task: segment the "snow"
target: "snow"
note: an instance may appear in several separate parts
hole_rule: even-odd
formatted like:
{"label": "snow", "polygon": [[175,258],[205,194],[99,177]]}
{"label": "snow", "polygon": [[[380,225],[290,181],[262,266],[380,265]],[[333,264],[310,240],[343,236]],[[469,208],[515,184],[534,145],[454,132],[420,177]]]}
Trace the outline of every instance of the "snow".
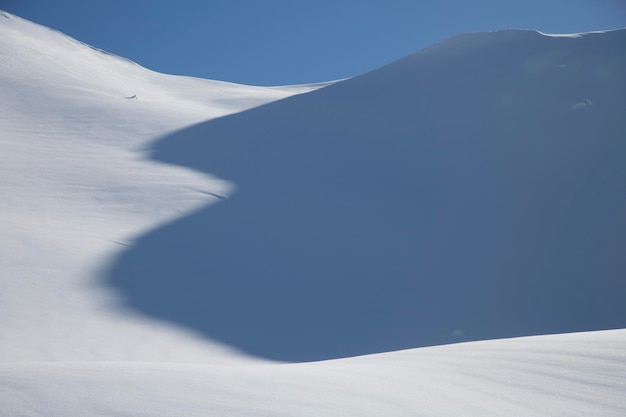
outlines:
{"label": "snow", "polygon": [[225,417],[336,416],[346,417],[385,416],[553,416],[622,416],[626,411],[625,381],[626,365],[624,350],[626,331],[616,331],[523,338],[426,348],[333,361],[302,364],[229,366],[161,363],[37,363],[0,365],[0,401],[9,412],[1,415],[126,416],[217,415]]}
{"label": "snow", "polygon": [[[96,50],[55,31],[14,17],[0,20],[0,67],[2,84],[0,153],[3,159],[0,178],[2,192],[0,224],[3,254],[0,264],[2,314],[0,320],[3,336],[12,342],[0,344],[0,356],[4,361],[43,360],[157,360],[183,357],[187,360],[217,360],[211,349],[186,332],[157,323],[145,324],[146,319],[117,308],[120,298],[100,286],[100,272],[113,255],[123,250],[142,232],[217,199],[212,194],[227,194],[232,187],[224,181],[185,169],[148,161],[143,148],[155,138],[185,126],[319,87],[304,86],[263,88],[154,73],[124,59]],[[124,99],[135,93],[138,100]]]}
{"label": "snow", "polygon": [[[617,328],[626,326],[623,277],[626,272],[625,186],[626,88],[621,75],[626,69],[623,51],[626,30],[572,38],[548,37],[531,31],[474,34],[444,42],[372,72],[341,83],[177,131],[154,142],[152,159],[195,169],[235,182],[238,190],[223,203],[205,208],[143,235],[110,266],[106,281],[125,294],[130,305],[150,316],[188,327],[259,357],[282,361],[312,361],[463,341]],[[584,99],[594,104],[574,109]]]}
{"label": "snow", "polygon": [[[369,416],[624,415],[626,411],[626,340],[624,298],[624,152],[624,30],[559,37],[526,30],[461,35],[355,79],[299,86],[255,87],[158,73],[2,11],[0,22],[0,353],[0,416],[130,416]],[[476,342],[400,350],[469,340]]]}

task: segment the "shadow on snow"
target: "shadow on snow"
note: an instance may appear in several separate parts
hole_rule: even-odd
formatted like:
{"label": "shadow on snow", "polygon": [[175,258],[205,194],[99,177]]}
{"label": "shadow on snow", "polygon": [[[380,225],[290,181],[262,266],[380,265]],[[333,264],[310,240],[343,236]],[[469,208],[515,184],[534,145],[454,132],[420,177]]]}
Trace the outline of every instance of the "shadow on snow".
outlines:
{"label": "shadow on snow", "polygon": [[[616,77],[625,71],[620,42],[594,35],[578,39],[545,38],[531,31],[489,34],[482,46],[446,51],[454,39],[365,75],[320,90],[184,129],[156,143],[154,159],[209,172],[234,182],[238,189],[231,198],[148,233],[118,259],[109,272],[108,283],[126,295],[129,304],[145,314],[185,326],[255,356],[284,361],[310,361],[467,340],[600,329],[626,326],[625,284],[626,132],[623,82]],[[574,111],[572,105],[587,98],[594,104]],[[596,76],[598,64],[615,76]]]}

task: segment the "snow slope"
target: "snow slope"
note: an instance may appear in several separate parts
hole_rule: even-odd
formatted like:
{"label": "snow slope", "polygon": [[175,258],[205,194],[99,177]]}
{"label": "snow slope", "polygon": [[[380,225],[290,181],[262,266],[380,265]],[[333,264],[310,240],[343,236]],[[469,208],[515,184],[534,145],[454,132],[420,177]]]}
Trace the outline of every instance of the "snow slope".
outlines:
{"label": "snow slope", "polygon": [[188,327],[256,356],[285,361],[319,360],[462,341],[626,327],[626,211],[626,81],[626,30],[565,37],[548,36],[530,30],[471,34],[451,39],[372,72],[310,93],[289,98],[172,133],[154,143],[154,159],[197,169],[234,182],[239,189],[228,200],[180,218],[141,237],[114,262],[107,278],[140,312]]}
{"label": "snow slope", "polygon": [[[569,38],[571,49],[533,31],[469,35],[450,40],[374,72],[315,91],[321,85],[262,88],[159,74],[2,11],[0,28],[0,416],[303,416],[376,416],[625,415],[626,332],[619,330],[464,343],[312,363],[278,364],[261,359],[308,360],[385,350],[425,343],[410,332],[444,332],[437,342],[498,336],[492,329],[519,334],[519,323],[530,323],[528,335],[539,327],[515,316],[524,300],[538,308],[531,286],[482,295],[449,276],[440,287],[404,279],[425,271],[416,252],[438,263],[426,271],[448,274],[441,247],[457,261],[462,245],[469,261],[489,248],[500,272],[509,272],[505,260],[517,267],[545,247],[526,236],[524,249],[538,243],[541,248],[499,260],[506,239],[476,240],[474,230],[491,219],[500,227],[523,212],[490,210],[482,217],[476,216],[498,184],[487,182],[480,198],[457,192],[465,186],[488,179],[494,171],[478,169],[490,163],[503,172],[531,219],[542,219],[534,210],[547,206],[550,215],[531,231],[549,227],[547,234],[578,256],[583,248],[593,254],[578,263],[588,268],[608,262],[593,275],[597,287],[568,282],[580,300],[606,300],[581,328],[622,327],[620,264],[623,155],[623,55],[614,52],[625,36],[620,31]],[[533,206],[518,183],[529,174],[514,162],[520,150],[540,171],[530,181],[536,187],[548,169],[558,181],[590,179],[578,193],[569,188],[549,199],[555,188],[540,188],[544,206]],[[472,117],[484,113],[495,119],[489,126],[513,147],[494,154],[476,133]],[[549,224],[562,199],[574,197],[587,204],[556,229]],[[569,314],[577,311],[549,291],[543,303]],[[502,317],[502,326],[487,319],[482,334],[469,325],[493,313]],[[566,129],[564,138],[538,133],[526,148],[521,139],[544,130]],[[594,245],[567,243],[582,231],[595,236]],[[553,266],[555,289],[564,283],[558,265],[542,258],[541,266]],[[502,82],[484,98],[479,88],[487,78]],[[454,264],[454,268],[476,279],[476,263]],[[456,74],[474,82],[465,90],[451,82]],[[414,298],[414,284],[436,299]],[[472,50],[484,57],[481,68],[467,69],[475,63]],[[306,92],[235,116],[223,116]],[[565,71],[566,84],[555,83],[554,72]],[[419,233],[433,219],[428,241]],[[430,314],[416,323],[415,307]],[[567,138],[579,151],[558,147]],[[487,105],[496,94],[503,110]],[[464,142],[451,133],[472,132]],[[566,322],[576,328],[583,313]],[[530,113],[529,119],[515,117],[520,110]],[[530,224],[524,222],[512,230],[519,233]],[[576,228],[583,217],[590,229]],[[593,81],[579,85],[581,73]],[[444,177],[431,184],[433,171]],[[477,281],[487,291],[492,281]],[[554,318],[547,309],[536,316]],[[476,304],[496,303],[481,311]],[[524,129],[510,136],[511,126]]]}
{"label": "snow slope", "polygon": [[[46,360],[216,360],[216,356],[193,336],[172,327],[148,321],[130,312],[116,308],[119,299],[100,285],[100,272],[110,257],[126,248],[139,233],[217,199],[212,194],[228,194],[229,186],[224,182],[189,170],[148,161],[141,150],[155,138],[182,127],[316,88],[307,86],[278,88],[262,88],[155,73],[126,60],[94,49],[62,34],[3,12],[0,18],[0,187],[0,228],[2,251],[0,259],[0,331],[3,341],[0,345],[0,357],[3,361]],[[125,99],[134,95],[139,99]]]}
{"label": "snow slope", "polygon": [[623,416],[626,412],[626,359],[624,355],[626,331],[617,331],[535,337],[452,345],[307,364],[230,366],[160,363],[38,363],[0,365],[0,416],[44,416],[160,416],[280,417],[309,416],[358,417],[471,416],[482,417],[517,416],[534,417],[557,416]]}

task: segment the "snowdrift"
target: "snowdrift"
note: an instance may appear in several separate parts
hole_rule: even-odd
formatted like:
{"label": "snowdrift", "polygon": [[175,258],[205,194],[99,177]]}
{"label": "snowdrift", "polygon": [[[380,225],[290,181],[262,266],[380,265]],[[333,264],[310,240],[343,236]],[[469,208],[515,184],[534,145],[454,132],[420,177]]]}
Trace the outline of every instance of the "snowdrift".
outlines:
{"label": "snowdrift", "polygon": [[14,364],[0,365],[0,399],[2,416],[59,415],[69,417],[134,416],[168,417],[175,415],[198,417],[213,415],[224,417],[308,417],[453,416],[499,417],[504,415],[538,417],[563,415],[581,417],[596,415],[611,417],[623,416],[626,410],[623,382],[626,377],[623,349],[626,344],[626,331],[618,331],[546,336],[451,345],[332,361],[289,365],[221,366],[202,364],[143,363],[76,363]]}

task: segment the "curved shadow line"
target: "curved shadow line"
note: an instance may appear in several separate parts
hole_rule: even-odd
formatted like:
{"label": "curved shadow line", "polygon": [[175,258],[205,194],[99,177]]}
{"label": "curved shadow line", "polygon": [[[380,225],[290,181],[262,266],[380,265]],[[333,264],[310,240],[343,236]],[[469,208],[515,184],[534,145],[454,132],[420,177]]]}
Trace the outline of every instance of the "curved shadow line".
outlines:
{"label": "curved shadow line", "polygon": [[[528,57],[541,57],[557,47],[573,60],[593,54],[615,73],[626,69],[613,48],[599,48],[590,39],[579,41],[526,36],[514,42],[431,58],[418,54],[367,75],[312,92],[188,128],[162,139],[155,148],[154,159],[206,171],[237,183],[238,191],[233,197],[146,234],[117,260],[108,273],[108,283],[126,295],[130,305],[146,314],[189,327],[255,356],[284,361],[310,361],[467,340],[619,327],[626,326],[624,274],[625,220],[621,208],[626,207],[624,152],[624,83],[601,84],[585,76],[584,71],[566,76],[549,71],[531,75],[517,70]],[[584,113],[569,111],[569,100],[593,95],[595,106]]]}

